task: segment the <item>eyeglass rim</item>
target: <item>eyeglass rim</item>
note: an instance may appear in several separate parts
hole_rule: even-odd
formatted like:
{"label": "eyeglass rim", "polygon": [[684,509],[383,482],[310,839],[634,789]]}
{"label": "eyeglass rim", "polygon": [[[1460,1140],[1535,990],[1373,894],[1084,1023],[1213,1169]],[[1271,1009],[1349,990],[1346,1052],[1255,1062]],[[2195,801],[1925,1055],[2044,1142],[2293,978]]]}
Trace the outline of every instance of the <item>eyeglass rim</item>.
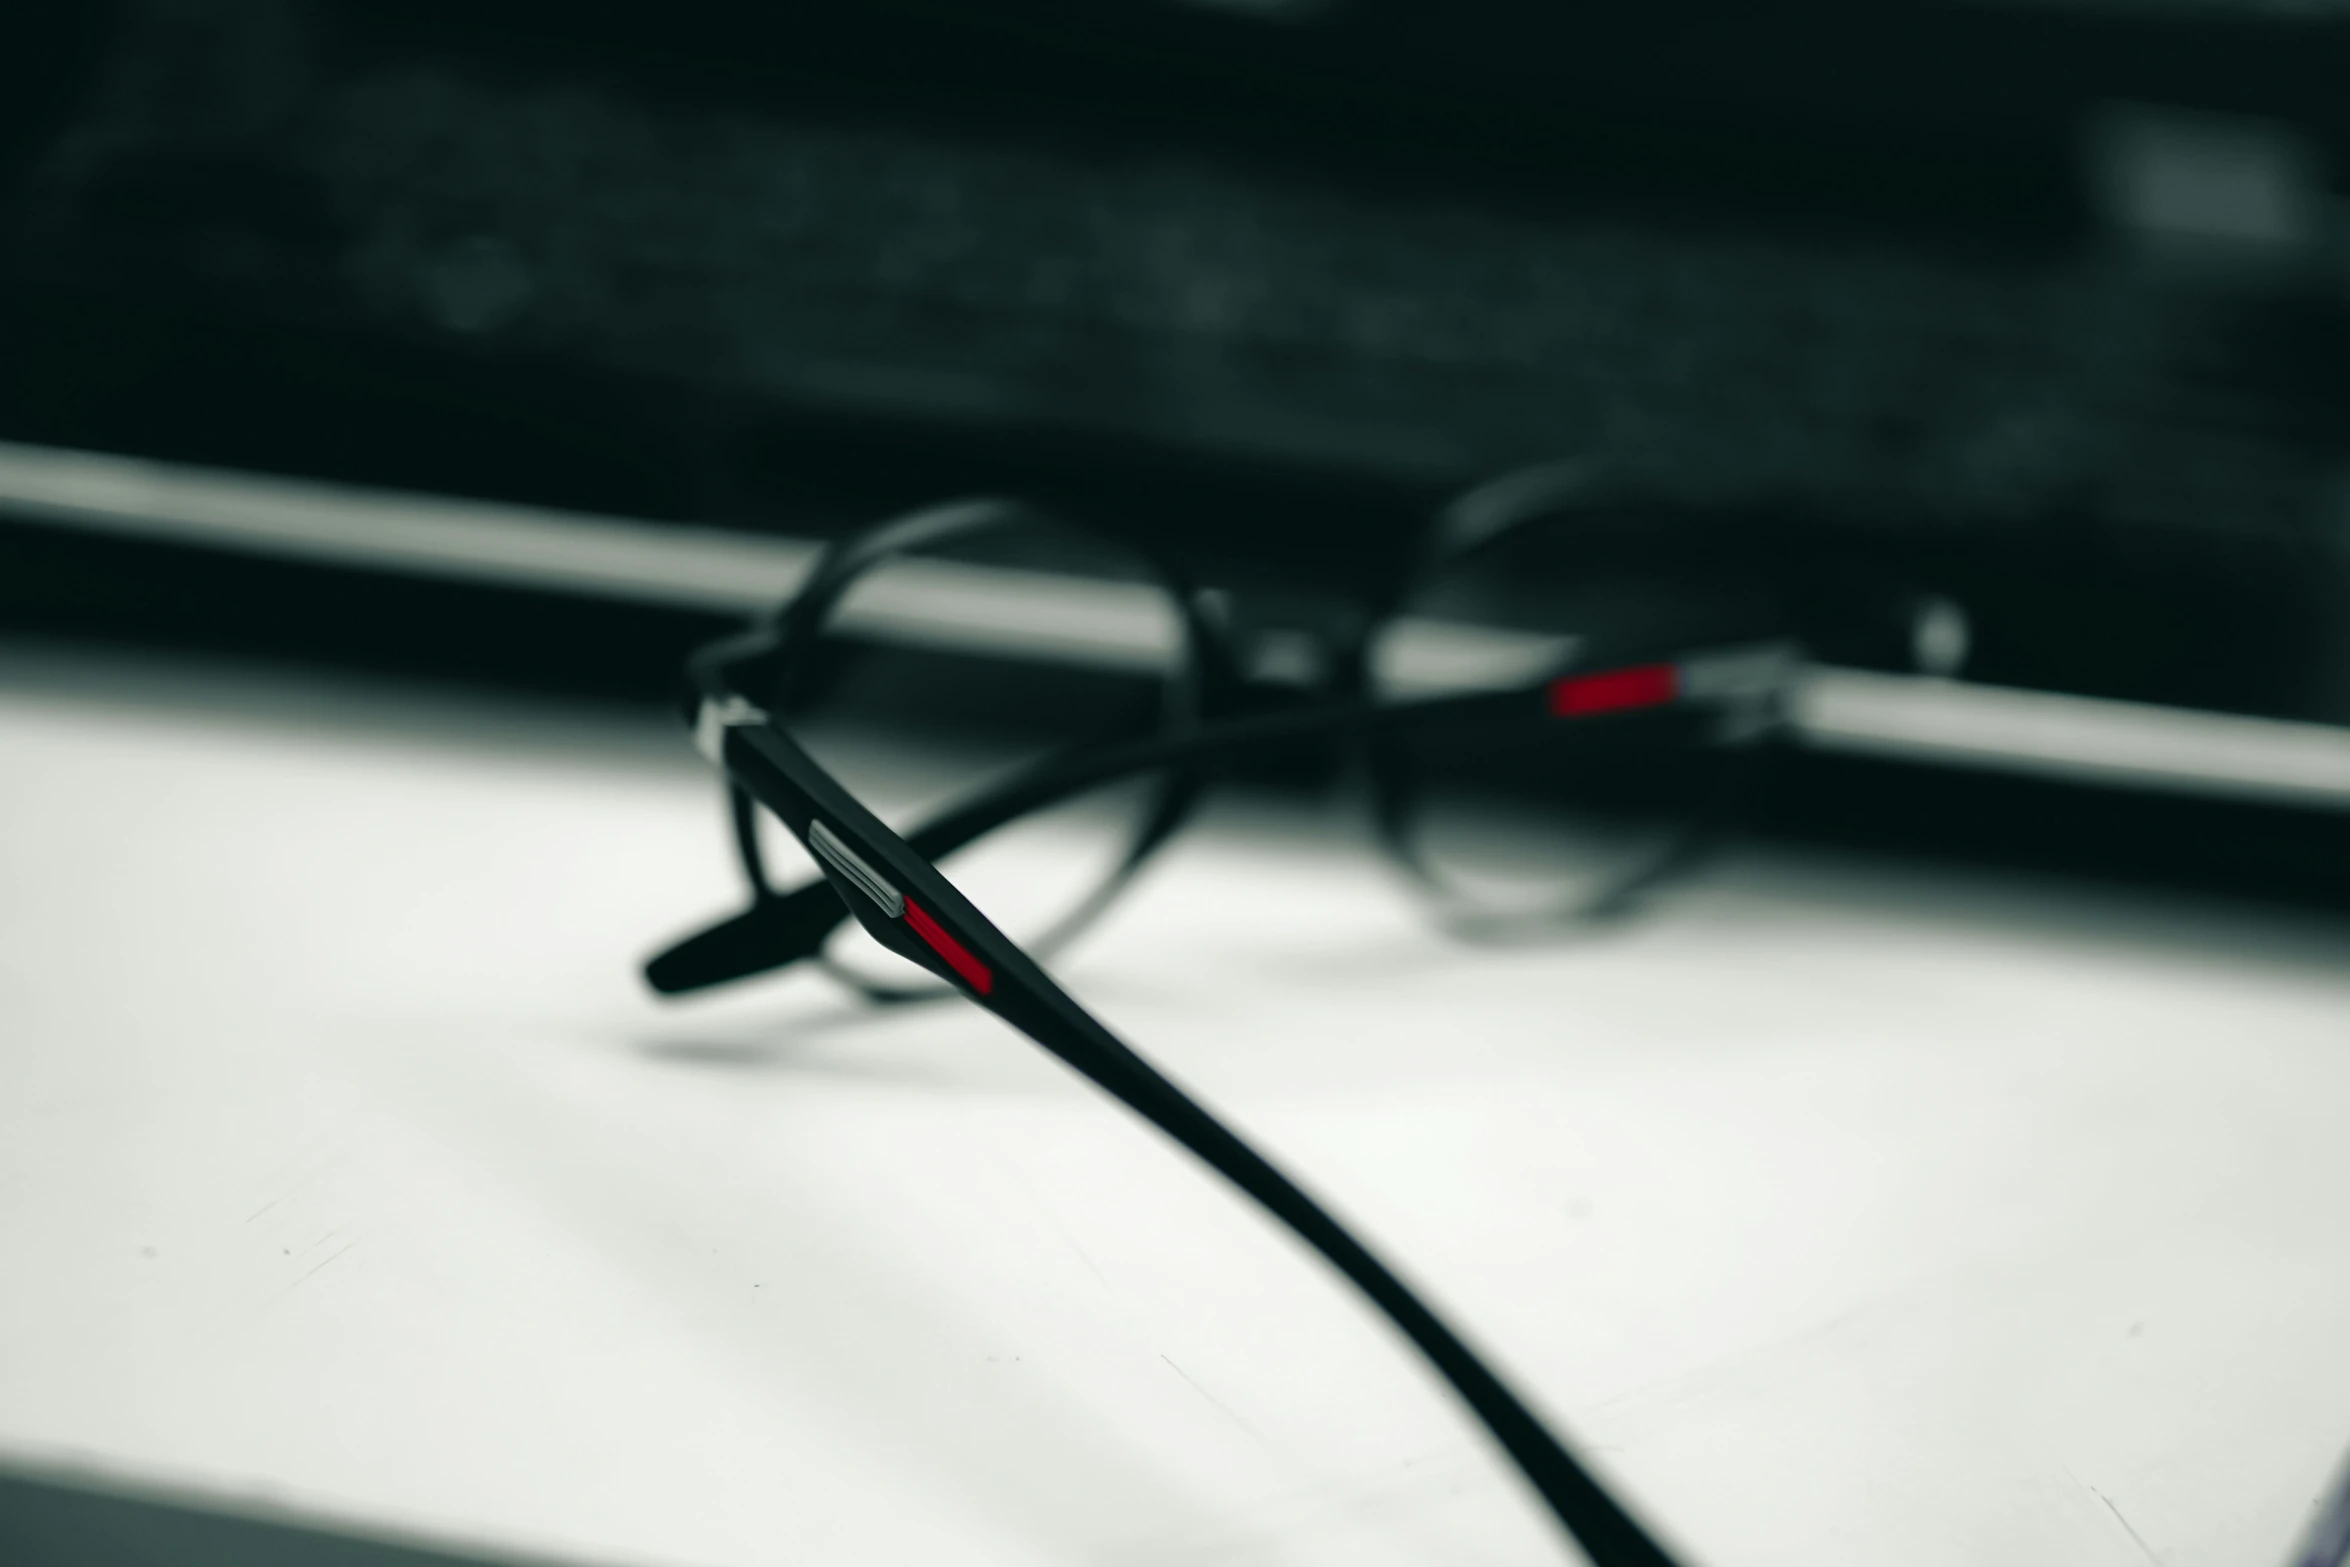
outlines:
{"label": "eyeglass rim", "polygon": [[[1161,702],[1160,727],[1196,722],[1227,651],[1198,590],[1177,562],[1146,544],[1115,538],[1024,499],[979,495],[949,500],[898,514],[844,537],[823,553],[807,579],[759,623],[775,641],[765,665],[774,671],[768,706],[782,707],[783,685],[822,635],[844,598],[867,575],[913,553],[1023,528],[1111,546],[1139,566],[1175,611],[1178,639]],[[1097,920],[1155,853],[1189,819],[1209,781],[1196,770],[1172,762],[1151,777],[1151,791],[1116,862],[1096,886],[1026,945],[1040,957],[1056,954]],[[737,860],[755,904],[794,896],[773,884],[759,840],[756,805],[741,789],[729,787],[727,808]],[[947,993],[933,986],[892,985],[842,964],[821,940],[812,953],[797,952],[771,967],[812,960],[836,982],[873,1003],[891,1005],[939,999]]]}

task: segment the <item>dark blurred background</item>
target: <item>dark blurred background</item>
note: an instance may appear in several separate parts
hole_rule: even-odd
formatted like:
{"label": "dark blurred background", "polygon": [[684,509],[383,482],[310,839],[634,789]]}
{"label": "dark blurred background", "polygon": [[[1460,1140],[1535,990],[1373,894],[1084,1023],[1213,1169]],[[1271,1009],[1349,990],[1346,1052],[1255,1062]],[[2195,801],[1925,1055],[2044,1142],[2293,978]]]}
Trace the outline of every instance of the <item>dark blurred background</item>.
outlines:
{"label": "dark blurred background", "polygon": [[[975,490],[1035,496],[1176,552],[1274,628],[1340,626],[1404,572],[1440,499],[1510,465],[1569,456],[1821,554],[1879,564],[1966,607],[1970,680],[2341,725],[2350,713],[2350,7],[2307,3],[1569,5],[1498,0],[1111,0],[570,7],[533,0],[118,0],[11,7],[0,19],[0,436],[17,457],[61,449],[630,519],[673,529],[820,541],[899,507]],[[0,613],[12,631],[266,653],[645,704],[665,698],[681,652],[732,612],[685,596],[534,583],[420,558],[386,567],[71,522],[36,504],[0,522]],[[2064,844],[2150,810],[2108,858],[2201,832],[2158,803],[1978,777],[1957,785],[1930,770],[1848,762],[1788,794],[1847,831],[1873,811],[1992,852],[2068,801]],[[2247,809],[2215,868],[2251,860],[2336,887],[2328,819]]]}

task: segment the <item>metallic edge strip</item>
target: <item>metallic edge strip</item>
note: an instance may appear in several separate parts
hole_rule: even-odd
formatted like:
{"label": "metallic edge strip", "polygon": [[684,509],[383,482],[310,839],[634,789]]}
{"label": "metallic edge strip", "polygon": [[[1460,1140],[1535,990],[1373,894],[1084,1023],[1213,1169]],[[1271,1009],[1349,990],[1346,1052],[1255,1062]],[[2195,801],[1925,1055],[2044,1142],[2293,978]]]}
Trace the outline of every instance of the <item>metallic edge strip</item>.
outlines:
{"label": "metallic edge strip", "polygon": [[0,511],[16,518],[117,534],[340,564],[572,591],[733,614],[767,609],[797,589],[820,550],[814,543],[686,526],[212,469],[99,453],[0,442]]}
{"label": "metallic edge strip", "polygon": [[1820,666],[1798,677],[1790,717],[1801,741],[1813,748],[2080,780],[2307,805],[2350,806],[2350,729],[2321,723],[2260,718],[2064,694]]}
{"label": "metallic edge strip", "polygon": [[[819,551],[808,541],[208,469],[108,454],[0,442],[0,515],[42,523],[213,547],[735,613],[766,609],[796,590]],[[2350,729],[1927,678],[1818,667],[1799,676],[1790,716],[1798,738],[1820,749],[2177,791],[2350,808]],[[1013,602],[1028,584],[974,576],[960,587],[985,599],[950,619],[933,615],[940,598],[871,606],[868,635],[1091,662],[1156,656],[1153,639],[1090,610],[1044,627]]]}
{"label": "metallic edge strip", "polygon": [[905,907],[903,895],[879,875],[820,820],[811,819],[809,841],[816,855],[846,878],[891,918],[903,918]]}

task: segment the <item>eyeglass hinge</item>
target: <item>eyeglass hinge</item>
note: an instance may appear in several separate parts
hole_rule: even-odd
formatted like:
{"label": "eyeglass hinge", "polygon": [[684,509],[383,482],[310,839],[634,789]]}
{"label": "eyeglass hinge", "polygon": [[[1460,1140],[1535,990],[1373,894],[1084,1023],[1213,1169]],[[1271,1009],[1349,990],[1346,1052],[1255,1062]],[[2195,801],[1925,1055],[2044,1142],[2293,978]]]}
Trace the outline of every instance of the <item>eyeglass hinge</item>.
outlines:
{"label": "eyeglass hinge", "polygon": [[723,742],[726,731],[734,727],[763,724],[769,720],[768,713],[740,695],[729,695],[722,698],[705,697],[697,712],[694,734],[696,749],[715,766],[723,766]]}

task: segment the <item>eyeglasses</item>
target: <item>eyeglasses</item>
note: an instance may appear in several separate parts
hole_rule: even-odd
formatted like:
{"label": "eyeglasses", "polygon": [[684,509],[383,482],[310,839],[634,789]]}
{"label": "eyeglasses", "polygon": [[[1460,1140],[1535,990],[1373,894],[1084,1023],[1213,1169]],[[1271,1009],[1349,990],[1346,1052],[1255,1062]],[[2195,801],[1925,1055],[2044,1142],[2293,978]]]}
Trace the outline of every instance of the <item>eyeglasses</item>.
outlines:
{"label": "eyeglasses", "polygon": [[[1664,1551],[1476,1354],[1376,1257],[1296,1185],[1076,1003],[1036,961],[1091,923],[1196,806],[1216,767],[1244,750],[1321,735],[1350,742],[1364,758],[1380,841],[1446,924],[1473,936],[1611,911],[1689,860],[1726,819],[1773,735],[1806,655],[1780,596],[1710,529],[1657,503],[1612,492],[1575,468],[1546,468],[1480,487],[1446,509],[1412,578],[1337,656],[1321,698],[1268,711],[1234,712],[1246,655],[1221,600],[1144,553],[1007,501],[958,502],[891,521],[833,547],[793,599],[758,627],[703,648],[688,661],[687,712],[699,749],[724,773],[751,906],[650,961],[649,982],[672,995],[812,960],[880,1000],[957,991],[998,1016],[1163,1131],[1289,1226],[1370,1298],[1446,1378],[1599,1567],[1666,1563]],[[804,853],[818,875],[779,889],[769,869],[780,852]],[[1062,738],[1081,719],[1101,726],[1090,743]],[[1024,829],[1027,851],[987,858]]]}
{"label": "eyeglasses", "polygon": [[[1749,791],[1800,663],[1786,595],[1756,563],[1758,533],[1607,489],[1564,467],[1528,471],[1473,491],[1443,512],[1419,568],[1375,613],[1329,637],[1240,625],[1226,593],[1197,590],[1170,564],[1009,502],[959,502],[887,523],[836,546],[788,605],[721,655],[737,670],[734,696],[781,721],[814,759],[940,866],[1033,956],[1049,957],[1094,922],[1193,812],[1217,770],[1242,752],[1339,739],[1360,755],[1378,842],[1440,920],[1463,936],[1486,937],[1621,911],[1712,842]],[[730,794],[737,846],[753,897],[741,914],[665,952],[648,969],[657,990],[680,993],[811,960],[877,1001],[941,993],[945,987],[867,938],[825,888],[805,849],[737,780]],[[1318,699],[1263,706],[1266,679],[1316,686]]]}

